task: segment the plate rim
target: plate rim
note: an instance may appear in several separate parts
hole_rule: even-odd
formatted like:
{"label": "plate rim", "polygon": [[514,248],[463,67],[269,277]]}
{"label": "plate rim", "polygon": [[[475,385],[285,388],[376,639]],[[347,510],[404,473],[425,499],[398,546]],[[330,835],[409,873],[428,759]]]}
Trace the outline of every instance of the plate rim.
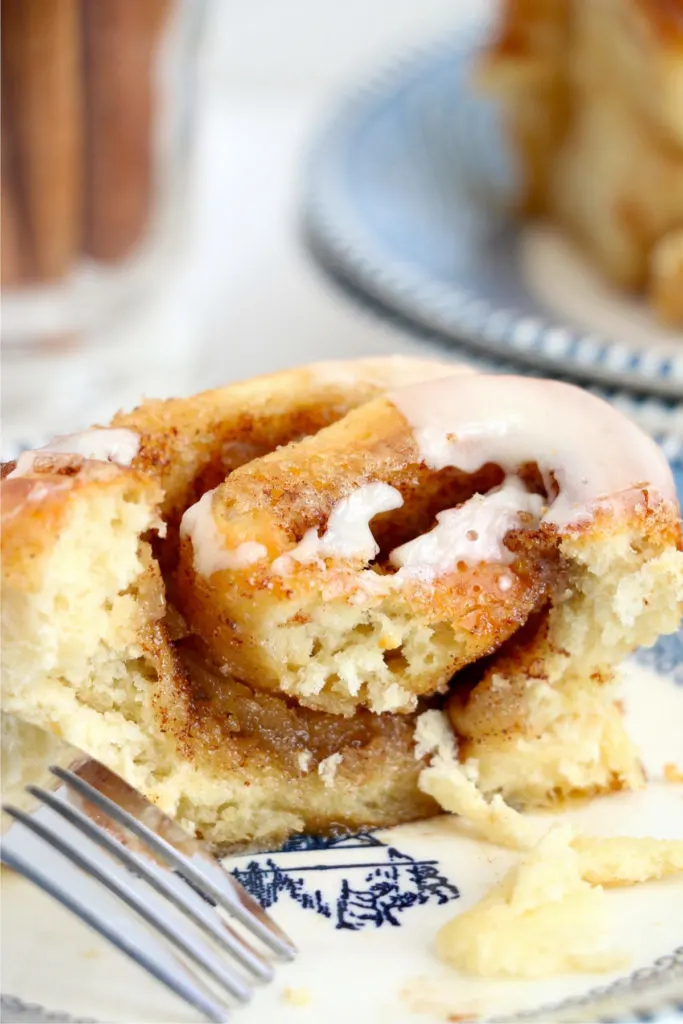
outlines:
{"label": "plate rim", "polygon": [[[560,1022],[574,1019],[565,1015],[575,1009],[584,1014],[600,1008],[601,1001],[618,997],[622,989],[624,998],[632,992],[635,1001],[624,1009],[627,1016],[615,1015],[596,1017],[597,1024],[626,1024],[633,1019],[646,1019],[654,1024],[668,1024],[683,1018],[683,945],[658,958],[654,962],[606,985],[592,988],[582,994],[515,1014],[483,1018],[483,1024],[522,1024],[526,1021],[547,1024],[552,1021]],[[8,1011],[23,1014],[31,1024],[97,1024],[98,1018],[74,1016],[67,1011],[53,1010],[39,1003],[27,1002],[13,994],[2,992],[0,996],[0,1006],[3,1021]],[[575,1019],[588,1019],[583,1016]]]}

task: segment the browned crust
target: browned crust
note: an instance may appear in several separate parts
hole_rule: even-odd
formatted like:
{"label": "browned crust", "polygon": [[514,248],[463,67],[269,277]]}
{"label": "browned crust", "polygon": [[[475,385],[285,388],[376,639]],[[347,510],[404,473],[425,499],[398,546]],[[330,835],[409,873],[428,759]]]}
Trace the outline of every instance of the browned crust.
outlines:
{"label": "browned crust", "polygon": [[[462,741],[462,757],[467,758],[468,741],[489,740],[493,737],[528,734],[528,685],[547,680],[546,665],[550,656],[565,656],[569,665],[570,653],[554,646],[550,639],[548,608],[540,614],[531,618],[497,653],[491,663],[483,662],[474,666],[471,681],[465,675],[453,689],[448,706],[451,719]],[[592,522],[575,531],[572,543],[577,551],[587,544],[613,542],[618,532],[623,532],[637,551],[639,544],[645,550],[682,549],[681,525],[677,510],[666,504],[651,504],[645,489],[642,502],[619,522],[606,511],[598,512]],[[590,680],[598,687],[612,680],[612,671],[593,673]],[[495,680],[496,675],[504,677],[508,682],[504,689],[498,689]]]}
{"label": "browned crust", "polygon": [[683,0],[634,0],[635,4],[646,19],[654,33],[664,42],[683,46]]}
{"label": "browned crust", "polygon": [[161,512],[168,526],[168,538],[158,551],[166,567],[174,563],[178,524],[184,511],[206,492],[221,483],[233,470],[288,443],[319,431],[388,387],[460,371],[457,364],[403,357],[391,357],[313,365],[259,377],[185,398],[147,401],[129,413],[118,413],[110,426],[134,430],[140,437],[140,449],[132,466],[155,479],[165,491]]}
{"label": "browned crust", "polygon": [[26,591],[33,589],[41,557],[53,546],[67,520],[74,499],[110,490],[121,494],[124,500],[135,502],[144,501],[153,509],[162,496],[156,483],[140,473],[111,464],[85,460],[78,456],[46,455],[36,461],[33,471],[25,476],[4,478],[0,487],[2,575],[3,585]]}

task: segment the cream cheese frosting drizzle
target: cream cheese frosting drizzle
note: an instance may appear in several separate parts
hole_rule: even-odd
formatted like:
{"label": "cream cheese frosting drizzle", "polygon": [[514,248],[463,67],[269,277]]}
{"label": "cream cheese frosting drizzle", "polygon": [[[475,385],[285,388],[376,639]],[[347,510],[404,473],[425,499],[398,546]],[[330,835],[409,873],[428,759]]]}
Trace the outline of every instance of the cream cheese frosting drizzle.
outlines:
{"label": "cream cheese frosting drizzle", "polygon": [[[383,584],[405,580],[430,581],[454,571],[460,561],[471,567],[481,563],[512,564],[515,558],[504,542],[511,529],[536,528],[542,521],[561,528],[587,521],[599,507],[615,508],[647,489],[664,501],[677,502],[669,464],[655,442],[611,406],[576,387],[558,382],[523,378],[458,374],[390,391],[387,396],[410,424],[422,461],[435,471],[449,466],[473,473],[487,463],[497,463],[509,476],[501,486],[486,494],[477,494],[458,507],[439,512],[435,528],[393,550],[388,559],[397,571],[393,577],[381,577]],[[379,550],[370,525],[376,515],[400,508],[404,502],[398,489],[378,480],[358,487],[334,505],[323,533],[310,528],[295,547],[274,560],[270,571],[285,576],[298,564],[315,564],[326,558],[371,562]],[[181,523],[181,535],[192,539],[195,570],[205,577],[223,569],[240,570],[268,556],[263,544],[247,540],[231,551],[226,549],[213,515],[211,490],[186,512]],[[549,502],[526,489],[515,473],[526,463],[537,463],[551,497]],[[498,581],[502,592],[511,588],[514,578],[504,572]]]}
{"label": "cream cheese frosting drizzle", "polygon": [[226,548],[215,520],[212,508],[214,489],[204,493],[199,500],[185,511],[180,524],[180,536],[191,541],[193,549],[193,562],[195,570],[199,575],[208,577],[219,571],[244,569],[268,555],[264,545],[254,541],[245,541],[232,550]]}
{"label": "cream cheese frosting drizzle", "polygon": [[138,434],[125,428],[94,428],[83,432],[54,438],[45,447],[24,452],[19,456],[15,468],[7,477],[19,477],[31,472],[37,459],[42,456],[54,454],[75,455],[91,460],[115,463],[122,466],[130,466],[139,450],[140,439]]}
{"label": "cream cheese frosting drizzle", "polygon": [[370,561],[378,554],[379,548],[370,528],[370,522],[378,514],[400,508],[404,501],[398,490],[383,482],[373,482],[362,485],[335,504],[329,516],[326,530],[321,537],[315,529],[309,529],[296,547],[273,562],[273,570],[277,573],[286,573],[291,567],[291,560],[304,564],[312,563],[326,557]]}
{"label": "cream cheese frosting drizzle", "polygon": [[551,494],[553,478],[560,489],[543,520],[561,528],[588,520],[598,506],[616,507],[629,493],[646,488],[657,492],[661,499],[676,503],[674,482],[666,458],[655,442],[609,404],[570,384],[510,376],[474,375],[449,377],[390,391],[387,396],[410,424],[422,459],[431,468],[455,467],[472,473],[487,463],[499,464],[507,473],[515,473],[523,463],[536,463]]}
{"label": "cream cheese frosting drizzle", "polygon": [[503,486],[484,495],[477,494],[457,508],[443,511],[437,515],[437,525],[429,532],[393,550],[390,555],[390,563],[398,568],[397,577],[418,579],[427,581],[450,572],[460,561],[469,567],[485,562],[508,564],[514,560],[514,555],[504,544],[505,536],[512,530],[522,526],[521,518],[524,512],[537,524],[542,512],[543,500],[540,496],[527,492],[518,479],[510,478]]}

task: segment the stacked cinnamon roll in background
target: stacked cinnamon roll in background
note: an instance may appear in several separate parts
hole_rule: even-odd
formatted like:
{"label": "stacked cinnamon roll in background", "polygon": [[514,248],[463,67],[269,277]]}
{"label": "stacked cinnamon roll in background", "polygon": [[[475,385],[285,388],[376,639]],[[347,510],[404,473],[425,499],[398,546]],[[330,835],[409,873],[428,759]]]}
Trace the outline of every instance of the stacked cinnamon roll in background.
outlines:
{"label": "stacked cinnamon roll in background", "polygon": [[680,97],[683,78],[683,2],[675,0],[503,0],[494,36],[480,64],[481,81],[501,105],[504,121],[522,172],[521,207],[532,216],[544,215],[561,226],[581,245],[604,276],[619,289],[645,295],[662,322],[683,325],[683,104]]}

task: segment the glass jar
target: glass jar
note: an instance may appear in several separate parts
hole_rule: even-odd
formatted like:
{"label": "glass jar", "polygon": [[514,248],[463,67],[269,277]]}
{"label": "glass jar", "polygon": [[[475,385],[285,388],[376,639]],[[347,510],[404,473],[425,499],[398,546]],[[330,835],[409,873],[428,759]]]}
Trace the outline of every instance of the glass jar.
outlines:
{"label": "glass jar", "polygon": [[4,415],[16,416],[26,404],[49,403],[54,409],[55,429],[65,424],[60,402],[72,406],[75,392],[97,389],[109,372],[103,347],[124,344],[118,329],[162,286],[181,250],[187,211],[188,158],[192,150],[198,49],[205,15],[205,0],[2,0],[2,255],[1,276]]}

